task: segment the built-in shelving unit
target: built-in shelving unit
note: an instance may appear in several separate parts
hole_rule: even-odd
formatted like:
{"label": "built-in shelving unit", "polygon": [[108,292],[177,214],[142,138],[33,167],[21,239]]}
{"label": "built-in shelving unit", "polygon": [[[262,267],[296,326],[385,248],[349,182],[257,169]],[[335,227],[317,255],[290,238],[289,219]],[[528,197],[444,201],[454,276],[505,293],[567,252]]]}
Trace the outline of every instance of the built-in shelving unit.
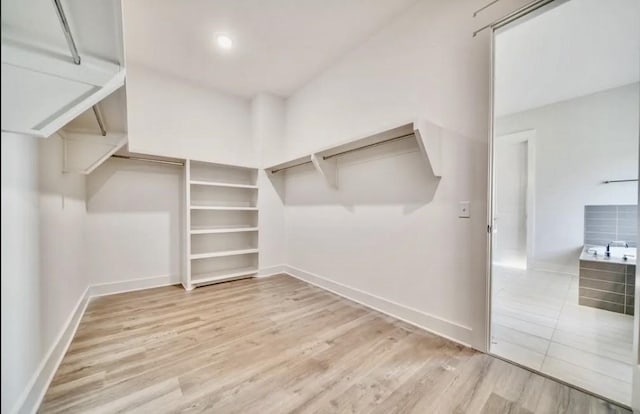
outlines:
{"label": "built-in shelving unit", "polygon": [[325,179],[330,186],[337,188],[337,157],[354,151],[371,147],[402,139],[415,139],[421,151],[429,165],[434,176],[441,177],[440,144],[442,133],[442,128],[430,122],[422,120],[405,124],[385,130],[381,132],[376,132],[366,136],[348,140],[339,144],[317,150],[307,154],[291,158],[274,165],[268,166],[264,169],[271,175],[276,174],[301,165],[312,164],[315,168]]}
{"label": "built-in shelving unit", "polygon": [[188,290],[208,284],[252,276],[258,273],[258,200],[257,169],[187,160],[185,167],[186,220],[185,244],[186,248],[185,267],[183,285]]}

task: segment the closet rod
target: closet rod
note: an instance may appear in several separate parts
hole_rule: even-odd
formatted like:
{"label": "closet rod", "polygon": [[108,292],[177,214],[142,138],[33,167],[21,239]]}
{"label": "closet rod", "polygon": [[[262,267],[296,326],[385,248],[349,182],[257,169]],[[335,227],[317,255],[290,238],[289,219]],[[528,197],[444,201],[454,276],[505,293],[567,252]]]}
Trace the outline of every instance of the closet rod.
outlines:
{"label": "closet rod", "polygon": [[611,180],[603,181],[603,184],[615,183],[628,182],[635,182],[639,180],[637,179],[622,179],[620,180]]}
{"label": "closet rod", "polygon": [[54,5],[61,25],[69,48],[72,55],[73,62],[77,65],[80,65],[81,59],[79,54],[74,40],[62,5],[60,0],[53,0]]}
{"label": "closet rod", "polygon": [[312,161],[306,161],[294,165],[288,166],[281,168],[273,170],[271,170],[271,172],[272,174],[295,167],[304,165],[312,163]]}
{"label": "closet rod", "polygon": [[102,137],[107,135],[107,134],[103,118],[100,110],[98,106],[98,104],[92,105],[92,109],[99,127],[101,132]]}
{"label": "closet rod", "polygon": [[364,149],[374,147],[383,144],[406,138],[414,136],[416,134],[412,131],[411,133],[391,138],[385,140],[355,148],[347,150],[334,154],[321,157],[325,160],[338,156],[346,154]]}
{"label": "closet rod", "polygon": [[175,161],[163,160],[146,158],[131,156],[127,156],[119,155],[113,154],[115,155],[111,155],[111,157],[115,158],[131,160],[148,162],[165,164],[169,165],[184,166],[184,162]]}

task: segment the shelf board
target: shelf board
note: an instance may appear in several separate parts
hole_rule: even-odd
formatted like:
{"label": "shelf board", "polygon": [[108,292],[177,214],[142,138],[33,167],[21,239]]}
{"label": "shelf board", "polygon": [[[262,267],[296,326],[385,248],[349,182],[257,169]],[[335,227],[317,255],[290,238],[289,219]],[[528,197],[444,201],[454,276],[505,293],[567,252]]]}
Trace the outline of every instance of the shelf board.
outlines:
{"label": "shelf board", "polygon": [[215,210],[226,211],[224,210],[231,211],[257,211],[258,209],[257,207],[225,206],[207,206],[191,205],[190,208],[192,210]]}
{"label": "shelf board", "polygon": [[243,267],[245,268],[229,269],[218,271],[211,272],[200,274],[192,275],[191,283],[196,285],[240,277],[258,273],[258,269],[254,267]]}
{"label": "shelf board", "polygon": [[191,254],[189,259],[201,259],[223,257],[258,253],[259,250],[256,248],[252,248],[248,249],[234,250],[226,251],[222,251],[205,253]]}
{"label": "shelf board", "polygon": [[[373,133],[314,151],[309,154],[286,160],[275,165],[268,166],[263,169],[273,174],[304,164],[313,163],[315,168],[325,177],[330,185],[337,188],[336,167],[335,157],[363,149],[393,141],[397,139],[414,137],[421,152],[428,163],[435,177],[441,177],[441,141],[443,133],[443,129],[437,125],[425,120],[415,120],[415,121],[378,132]],[[333,162],[328,163],[329,159]]]}
{"label": "shelf board", "polygon": [[194,185],[208,186],[219,187],[233,188],[246,189],[258,189],[258,186],[256,185],[241,184],[221,182],[217,182],[198,180],[191,180],[189,184]]}
{"label": "shelf board", "polygon": [[312,162],[311,158],[311,154],[307,155],[300,157],[298,157],[282,162],[278,164],[267,167],[264,169],[273,174],[279,171],[311,163]]}
{"label": "shelf board", "polygon": [[259,227],[241,226],[235,227],[205,227],[193,228],[190,230],[190,234],[211,234],[224,233],[247,232],[257,232]]}

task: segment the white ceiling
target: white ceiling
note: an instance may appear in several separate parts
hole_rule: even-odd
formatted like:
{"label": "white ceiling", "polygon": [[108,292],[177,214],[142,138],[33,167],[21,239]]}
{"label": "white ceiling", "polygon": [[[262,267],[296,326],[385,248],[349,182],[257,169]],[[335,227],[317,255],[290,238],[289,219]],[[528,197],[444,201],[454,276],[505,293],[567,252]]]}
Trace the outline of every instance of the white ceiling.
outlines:
{"label": "white ceiling", "polygon": [[571,0],[502,31],[496,37],[495,111],[498,116],[522,111],[635,82],[640,81],[640,0]]}
{"label": "white ceiling", "polygon": [[[244,97],[250,97],[260,92],[269,92],[284,96],[289,95],[370,36],[396,15],[405,10],[414,0],[182,0],[134,0],[123,2],[127,65],[141,64],[159,71]],[[223,53],[214,47],[214,35],[220,32],[228,33],[236,43],[232,51]]]}

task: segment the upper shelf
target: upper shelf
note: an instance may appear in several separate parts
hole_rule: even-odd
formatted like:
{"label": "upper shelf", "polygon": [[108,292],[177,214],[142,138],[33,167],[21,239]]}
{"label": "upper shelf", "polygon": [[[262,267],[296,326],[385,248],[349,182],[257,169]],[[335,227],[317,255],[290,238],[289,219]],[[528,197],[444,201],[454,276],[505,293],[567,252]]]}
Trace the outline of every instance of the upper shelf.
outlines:
{"label": "upper shelf", "polygon": [[3,1],[2,16],[1,60],[2,74],[2,130],[45,138],[49,137],[87,110],[124,85],[125,79],[121,0],[101,0],[99,6],[80,1],[56,2],[55,6],[49,1],[10,1],[6,8]]}
{"label": "upper shelf", "polygon": [[265,168],[271,175],[293,167],[312,163],[332,187],[337,187],[336,157],[340,155],[363,149],[404,138],[415,137],[420,150],[430,166],[432,172],[435,177],[441,177],[441,146],[442,128],[430,122],[423,120],[419,120],[367,136],[354,139],[335,145],[315,151],[309,154],[290,159]]}
{"label": "upper shelf", "polygon": [[312,162],[311,158],[311,154],[309,154],[282,162],[264,169],[270,172],[270,173],[274,173],[294,167],[311,163]]}
{"label": "upper shelf", "polygon": [[[2,42],[2,103],[11,102],[11,105],[2,105],[2,130],[46,138],[50,136],[88,109],[124,85],[125,77],[125,69],[116,64],[87,56],[80,65],[74,64],[69,57],[3,37]],[[22,109],[29,108],[28,112]]]}

